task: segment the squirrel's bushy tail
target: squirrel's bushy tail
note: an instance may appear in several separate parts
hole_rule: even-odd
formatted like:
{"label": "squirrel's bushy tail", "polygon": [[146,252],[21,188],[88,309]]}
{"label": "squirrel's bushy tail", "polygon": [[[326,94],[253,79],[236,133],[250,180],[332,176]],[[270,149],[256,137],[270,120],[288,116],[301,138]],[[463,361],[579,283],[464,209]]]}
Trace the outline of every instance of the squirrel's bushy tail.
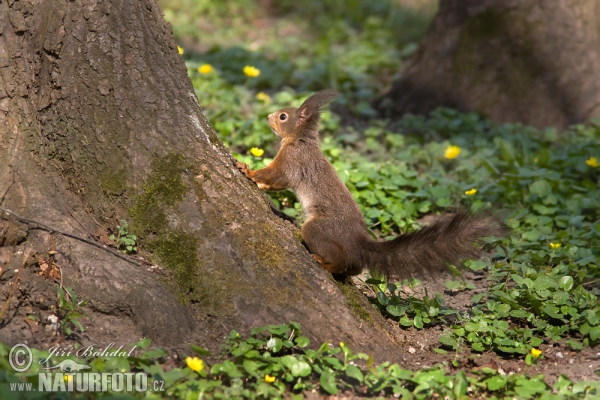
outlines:
{"label": "squirrel's bushy tail", "polygon": [[433,276],[445,270],[447,264],[458,265],[461,261],[471,258],[477,258],[482,255],[481,244],[481,239],[491,236],[504,237],[508,235],[509,229],[504,223],[500,215],[490,210],[485,210],[472,213],[465,211],[461,211],[453,215],[441,218],[430,225],[424,227],[418,231],[398,236],[395,240],[378,242],[370,241],[364,246],[363,260],[364,264],[380,272],[390,278],[403,279],[415,276]]}

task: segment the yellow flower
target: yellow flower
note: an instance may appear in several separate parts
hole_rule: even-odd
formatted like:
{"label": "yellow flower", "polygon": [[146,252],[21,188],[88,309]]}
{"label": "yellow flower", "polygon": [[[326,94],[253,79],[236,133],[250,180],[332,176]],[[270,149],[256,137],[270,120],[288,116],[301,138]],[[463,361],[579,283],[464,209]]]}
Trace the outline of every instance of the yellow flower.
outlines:
{"label": "yellow flower", "polygon": [[444,157],[448,159],[453,159],[457,157],[460,153],[461,150],[459,146],[451,145],[447,147],[444,154]]}
{"label": "yellow flower", "polygon": [[543,351],[535,348],[532,348],[531,351],[531,355],[535,358],[537,358],[541,356],[542,352]]}
{"label": "yellow flower", "polygon": [[264,93],[264,92],[260,92],[255,95],[256,99],[260,100],[266,103],[270,103],[271,101],[271,100],[270,96]]}
{"label": "yellow flower", "polygon": [[590,157],[586,162],[587,165],[593,168],[600,166],[600,164],[597,159],[596,157]]}
{"label": "yellow flower", "polygon": [[68,383],[73,380],[73,375],[71,374],[65,374],[63,378],[65,382],[65,383],[69,384]]}
{"label": "yellow flower", "polygon": [[345,343],[344,342],[340,342],[339,344],[341,348],[345,347]]}
{"label": "yellow flower", "polygon": [[557,249],[561,247],[561,243],[557,243],[551,242],[550,245],[551,249]]}
{"label": "yellow flower", "polygon": [[251,147],[250,153],[255,156],[258,157],[262,156],[264,153],[264,151],[265,150],[254,147],[252,149]]}
{"label": "yellow flower", "polygon": [[259,69],[252,66],[245,66],[243,70],[244,74],[248,76],[249,77],[255,77],[259,76],[261,72],[260,71]]}
{"label": "yellow flower", "polygon": [[471,196],[477,193],[477,189],[475,188],[473,188],[464,192],[466,195]]}
{"label": "yellow flower", "polygon": [[203,360],[202,360],[197,357],[187,357],[186,360],[187,366],[194,371],[199,372],[203,370],[204,369],[204,365]]}
{"label": "yellow flower", "polygon": [[264,378],[265,382],[270,383],[274,382],[276,379],[276,377],[268,375],[267,373]]}
{"label": "yellow flower", "polygon": [[182,47],[178,46],[177,45],[178,53],[179,55],[183,55],[184,53],[184,49]]}
{"label": "yellow flower", "polygon": [[212,65],[208,64],[203,64],[198,68],[198,72],[202,74],[208,74],[213,71],[213,69]]}

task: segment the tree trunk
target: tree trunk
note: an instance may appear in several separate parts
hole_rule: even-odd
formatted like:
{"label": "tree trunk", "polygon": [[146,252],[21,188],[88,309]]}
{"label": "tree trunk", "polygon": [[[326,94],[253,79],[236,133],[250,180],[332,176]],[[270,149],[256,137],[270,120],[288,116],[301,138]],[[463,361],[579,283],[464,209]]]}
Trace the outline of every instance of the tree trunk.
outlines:
{"label": "tree trunk", "polygon": [[570,124],[586,122],[591,118],[600,116],[600,2],[592,0],[441,0],[439,12],[413,61],[389,93],[379,102],[379,106],[398,115],[405,113],[426,113],[439,106],[453,107],[466,111],[481,111],[497,122],[520,122],[540,127],[551,126],[563,128]]}
{"label": "tree trunk", "polygon": [[[260,325],[298,321],[315,344],[342,340],[381,359],[398,359],[396,344],[383,319],[354,287],[337,283],[326,271],[319,269],[301,243],[298,229],[273,214],[263,194],[234,167],[234,160],[203,116],[171,32],[155,0],[103,0],[82,1],[50,0],[0,1],[0,206],[23,218],[2,212],[0,245],[20,244],[15,248],[0,247],[0,261],[13,257],[0,280],[2,296],[6,296],[27,248],[46,259],[48,250],[57,250],[56,262],[61,269],[63,285],[72,287],[81,300],[90,300],[83,323],[88,330],[78,340],[98,346],[112,342],[128,344],[145,335],[161,345],[180,347],[191,342],[214,348],[232,328],[243,332]],[[24,316],[33,313],[44,323],[56,301],[56,285],[38,274],[38,266],[26,267],[0,330],[0,340],[11,343],[26,340],[40,347],[55,339],[26,325]],[[140,253],[159,267],[137,266],[86,242],[54,232],[22,218],[91,240],[104,236],[125,218],[139,239]]]}

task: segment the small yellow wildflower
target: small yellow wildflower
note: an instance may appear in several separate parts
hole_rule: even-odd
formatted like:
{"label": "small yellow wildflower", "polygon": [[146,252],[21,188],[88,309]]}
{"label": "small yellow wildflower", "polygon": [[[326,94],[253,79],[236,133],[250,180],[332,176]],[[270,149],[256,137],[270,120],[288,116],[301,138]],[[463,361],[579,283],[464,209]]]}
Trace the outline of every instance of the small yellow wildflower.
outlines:
{"label": "small yellow wildflower", "polygon": [[204,365],[203,360],[202,360],[197,357],[187,357],[186,360],[187,366],[194,371],[199,372],[203,370],[204,369]]}
{"label": "small yellow wildflower", "polygon": [[586,162],[587,165],[593,168],[597,168],[600,164],[597,159],[596,157],[590,157]]}
{"label": "small yellow wildflower", "polygon": [[271,101],[271,100],[270,96],[264,93],[264,92],[260,92],[255,95],[256,99],[260,100],[266,103],[270,103]]}
{"label": "small yellow wildflower", "polygon": [[202,74],[208,74],[212,72],[213,70],[213,69],[212,65],[208,64],[204,64],[199,67],[198,68],[198,72]]}
{"label": "small yellow wildflower", "polygon": [[447,147],[444,154],[444,157],[448,159],[453,159],[457,157],[460,153],[461,150],[459,146],[451,145]]}
{"label": "small yellow wildflower", "polygon": [[274,382],[276,379],[276,377],[272,376],[271,376],[268,374],[266,374],[264,378],[265,382],[270,383]]}
{"label": "small yellow wildflower", "polygon": [[73,380],[73,375],[71,374],[65,374],[63,378],[65,382],[65,383],[69,384],[68,383]]}
{"label": "small yellow wildflower", "polygon": [[182,47],[178,46],[177,47],[178,53],[179,55],[183,55],[184,53],[184,49]]}
{"label": "small yellow wildflower", "polygon": [[341,348],[345,347],[345,343],[344,342],[340,342],[339,344]]}
{"label": "small yellow wildflower", "polygon": [[535,358],[539,358],[542,354],[542,350],[536,349],[537,348],[532,348],[531,351],[531,355]]}
{"label": "small yellow wildflower", "polygon": [[533,163],[538,163],[538,159],[536,156],[533,161],[535,162]]}
{"label": "small yellow wildflower", "polygon": [[248,76],[249,77],[258,77],[260,74],[261,73],[259,69],[252,66],[245,66],[243,70],[244,74]]}
{"label": "small yellow wildflower", "polygon": [[250,153],[256,157],[260,157],[264,154],[264,150],[259,148],[253,147],[252,149],[251,147]]}
{"label": "small yellow wildflower", "polygon": [[555,244],[555,242],[551,242],[550,245],[551,249],[557,249],[561,247],[561,243],[556,242]]}
{"label": "small yellow wildflower", "polygon": [[466,195],[471,196],[477,193],[477,189],[475,188],[473,188],[464,192]]}

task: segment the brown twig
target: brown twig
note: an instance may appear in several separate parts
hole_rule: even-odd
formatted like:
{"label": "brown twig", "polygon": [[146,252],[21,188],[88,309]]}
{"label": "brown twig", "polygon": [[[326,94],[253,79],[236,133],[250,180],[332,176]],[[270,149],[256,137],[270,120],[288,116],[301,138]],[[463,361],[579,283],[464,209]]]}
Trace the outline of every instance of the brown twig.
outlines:
{"label": "brown twig", "polygon": [[20,274],[27,264],[28,261],[31,255],[31,250],[28,250],[22,265],[19,269],[13,283],[7,299],[1,311],[0,312],[0,321],[2,321],[11,299],[18,282],[20,278]]}
{"label": "brown twig", "polygon": [[[98,243],[73,234],[61,231],[50,227],[46,225],[36,221],[27,219],[20,216],[16,214],[10,210],[0,207],[0,210],[12,215],[19,220],[29,225],[37,225],[38,229],[46,230],[52,234],[55,233],[78,240],[108,252],[121,259],[139,267],[143,266],[139,263],[129,258],[118,252],[104,246]],[[33,230],[37,227],[32,227]]]}
{"label": "brown twig", "polygon": [[596,278],[598,279],[594,279],[590,281],[582,283],[582,286],[594,284],[598,282],[599,280],[600,282],[600,278]]}

